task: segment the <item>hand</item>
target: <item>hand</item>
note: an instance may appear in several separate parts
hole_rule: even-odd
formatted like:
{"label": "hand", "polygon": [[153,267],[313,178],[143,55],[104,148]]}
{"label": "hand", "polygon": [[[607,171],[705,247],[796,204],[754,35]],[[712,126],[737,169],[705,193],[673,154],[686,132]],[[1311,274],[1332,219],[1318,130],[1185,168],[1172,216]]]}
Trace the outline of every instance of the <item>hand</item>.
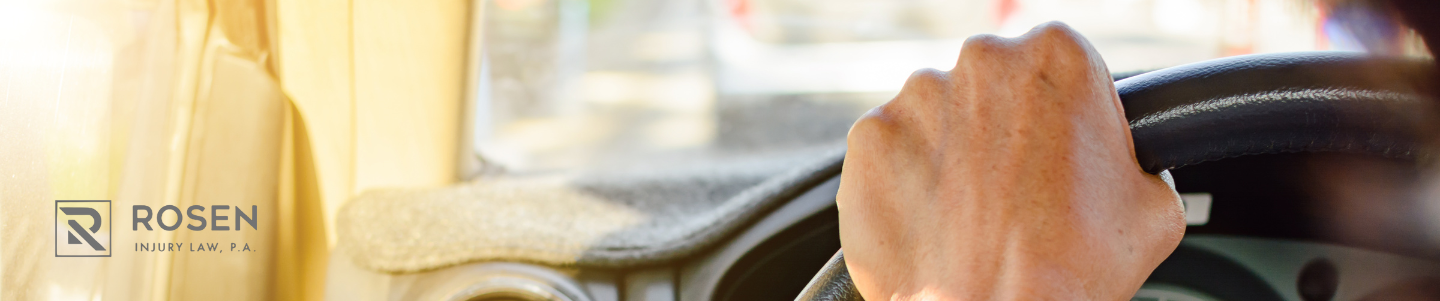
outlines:
{"label": "hand", "polygon": [[849,271],[862,295],[871,300],[1127,300],[1179,243],[1185,227],[1182,206],[1175,191],[1161,177],[1144,173],[1136,161],[1129,129],[1111,78],[1101,58],[1084,38],[1062,23],[1052,21],[1012,40],[984,34],[966,40],[955,68],[947,72],[929,69],[914,72],[896,98],[866,113],[851,129],[838,197],[841,239]]}

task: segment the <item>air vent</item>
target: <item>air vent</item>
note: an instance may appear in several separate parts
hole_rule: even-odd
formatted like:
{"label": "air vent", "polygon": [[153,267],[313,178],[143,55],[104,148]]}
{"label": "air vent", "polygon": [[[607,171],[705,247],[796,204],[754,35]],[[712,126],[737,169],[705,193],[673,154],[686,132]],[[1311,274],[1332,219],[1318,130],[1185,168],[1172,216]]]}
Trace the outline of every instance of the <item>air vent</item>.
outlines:
{"label": "air vent", "polygon": [[414,281],[404,299],[411,300],[484,301],[592,301],[573,278],[552,269],[540,266],[515,263],[482,263],[461,266],[415,275]]}

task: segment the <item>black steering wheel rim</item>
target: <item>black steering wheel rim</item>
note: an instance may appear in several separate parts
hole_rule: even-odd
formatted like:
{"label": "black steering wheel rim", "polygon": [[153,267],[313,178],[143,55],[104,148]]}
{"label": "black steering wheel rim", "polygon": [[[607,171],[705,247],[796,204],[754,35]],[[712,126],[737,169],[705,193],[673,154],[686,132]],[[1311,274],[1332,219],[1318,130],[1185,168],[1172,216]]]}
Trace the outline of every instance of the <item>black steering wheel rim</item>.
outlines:
{"label": "black steering wheel rim", "polygon": [[[1305,152],[1349,152],[1410,159],[1431,156],[1419,134],[1433,105],[1420,89],[1434,77],[1433,63],[1427,60],[1372,56],[1351,52],[1296,52],[1229,57],[1162,69],[1133,76],[1115,83],[1130,124],[1137,158],[1144,171],[1154,174],[1198,163],[1250,155]],[[845,267],[842,251],[836,253],[795,300],[862,300]]]}
{"label": "black steering wheel rim", "polygon": [[1427,97],[1417,89],[1431,77],[1431,63],[1425,60],[1368,56],[1352,52],[1296,52],[1229,57],[1174,67],[1138,75],[1115,82],[1130,124],[1138,160],[1144,170],[1152,174],[1197,163],[1249,155],[1303,152],[1350,152],[1401,158],[1415,158],[1421,142],[1417,132],[1429,111]]}

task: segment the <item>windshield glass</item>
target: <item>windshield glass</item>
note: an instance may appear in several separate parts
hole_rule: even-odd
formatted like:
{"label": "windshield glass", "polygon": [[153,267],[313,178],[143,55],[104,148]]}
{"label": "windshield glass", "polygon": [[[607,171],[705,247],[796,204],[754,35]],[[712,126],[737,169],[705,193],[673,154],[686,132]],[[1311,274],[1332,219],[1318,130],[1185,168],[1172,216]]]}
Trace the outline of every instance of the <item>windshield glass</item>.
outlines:
{"label": "windshield glass", "polygon": [[1320,50],[1345,50],[1418,55],[1423,48],[1395,24],[1376,23],[1364,10],[1324,6],[1315,1],[1090,0],[1086,1],[1024,0],[936,1],[835,0],[831,1],[770,0],[488,0],[481,25],[483,51],[474,93],[475,150],[490,171],[541,172],[600,165],[669,161],[662,158],[723,157],[789,153],[841,145],[850,123],[866,110],[891,98],[912,71],[922,68],[951,69],[966,36],[985,33],[1015,36],[1042,22],[1059,19],[1086,35],[1115,74],[1128,74],[1220,57],[1256,53]]}

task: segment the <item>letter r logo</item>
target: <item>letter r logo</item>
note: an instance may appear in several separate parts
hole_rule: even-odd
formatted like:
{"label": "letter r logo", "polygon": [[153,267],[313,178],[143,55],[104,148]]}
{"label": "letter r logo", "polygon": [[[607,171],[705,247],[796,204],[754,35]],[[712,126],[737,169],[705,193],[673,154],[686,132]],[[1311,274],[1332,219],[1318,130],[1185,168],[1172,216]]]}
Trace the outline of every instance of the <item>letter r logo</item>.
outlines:
{"label": "letter r logo", "polygon": [[110,200],[56,200],[55,255],[59,257],[111,257],[110,246]]}

